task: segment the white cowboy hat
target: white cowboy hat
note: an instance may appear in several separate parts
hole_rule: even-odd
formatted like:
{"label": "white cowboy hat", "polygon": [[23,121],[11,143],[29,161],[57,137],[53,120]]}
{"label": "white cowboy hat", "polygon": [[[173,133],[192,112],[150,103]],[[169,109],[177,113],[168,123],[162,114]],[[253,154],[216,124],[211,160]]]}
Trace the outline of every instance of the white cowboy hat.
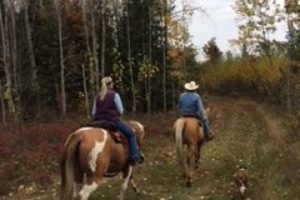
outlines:
{"label": "white cowboy hat", "polygon": [[198,85],[193,81],[190,82],[185,84],[184,87],[186,90],[195,90],[200,86]]}

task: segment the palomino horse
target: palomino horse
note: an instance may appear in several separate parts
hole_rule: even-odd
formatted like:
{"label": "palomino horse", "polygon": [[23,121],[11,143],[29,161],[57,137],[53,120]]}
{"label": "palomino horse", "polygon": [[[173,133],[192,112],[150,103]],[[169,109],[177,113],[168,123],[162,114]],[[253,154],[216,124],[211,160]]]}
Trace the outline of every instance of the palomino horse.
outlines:
{"label": "palomino horse", "polygon": [[182,117],[178,119],[174,122],[175,134],[175,145],[177,156],[178,161],[183,171],[183,175],[186,180],[186,186],[191,187],[192,180],[192,176],[196,167],[197,167],[200,157],[200,150],[202,145],[205,140],[203,130],[199,125],[199,121],[197,119],[190,117]]}
{"label": "palomino horse", "polygon": [[[102,128],[92,127],[83,127],[69,135],[64,145],[61,163],[61,200],[68,200],[72,199],[87,200],[92,192],[95,191],[103,177],[111,177],[116,175],[122,171],[125,180],[121,188],[120,199],[124,199],[124,195],[130,180],[133,188],[137,193],[137,189],[132,178],[132,166],[129,165],[128,160],[128,150],[125,143],[125,145],[115,141],[115,140],[108,131]],[[145,135],[144,126],[136,121],[130,121],[128,124],[135,134],[139,148],[140,148],[142,139]]]}

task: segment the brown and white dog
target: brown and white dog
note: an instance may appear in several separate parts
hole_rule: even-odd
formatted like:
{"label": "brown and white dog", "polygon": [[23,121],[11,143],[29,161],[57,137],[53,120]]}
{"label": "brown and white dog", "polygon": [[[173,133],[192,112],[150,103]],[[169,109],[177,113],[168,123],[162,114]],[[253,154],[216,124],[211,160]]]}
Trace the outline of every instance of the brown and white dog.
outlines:
{"label": "brown and white dog", "polygon": [[246,190],[248,186],[248,178],[249,180],[248,171],[246,169],[242,168],[238,169],[233,176],[234,178],[234,180],[236,184],[239,188],[239,192],[242,197],[244,197],[246,192]]}

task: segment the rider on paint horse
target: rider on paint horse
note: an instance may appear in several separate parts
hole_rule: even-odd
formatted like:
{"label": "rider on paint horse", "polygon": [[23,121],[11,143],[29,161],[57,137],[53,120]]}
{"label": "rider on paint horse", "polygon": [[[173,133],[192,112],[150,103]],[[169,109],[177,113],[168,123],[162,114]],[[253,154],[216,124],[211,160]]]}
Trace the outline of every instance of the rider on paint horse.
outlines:
{"label": "rider on paint horse", "polygon": [[206,114],[204,110],[203,104],[200,95],[195,91],[198,89],[199,85],[198,85],[193,81],[190,82],[185,84],[184,87],[186,91],[184,92],[180,95],[179,104],[179,109],[181,116],[186,117],[193,117],[199,120],[203,126],[204,135],[207,142],[208,141],[212,139],[213,139],[213,134],[209,133],[208,120]]}
{"label": "rider on paint horse", "polygon": [[101,88],[100,92],[96,96],[94,102],[92,111],[92,115],[93,121],[105,121],[112,122],[118,131],[124,134],[128,141],[129,151],[129,165],[136,165],[142,162],[143,160],[139,153],[135,134],[132,131],[125,123],[120,120],[122,114],[123,114],[124,110],[121,98],[119,94],[113,90],[113,82],[111,77],[104,77],[101,82]]}

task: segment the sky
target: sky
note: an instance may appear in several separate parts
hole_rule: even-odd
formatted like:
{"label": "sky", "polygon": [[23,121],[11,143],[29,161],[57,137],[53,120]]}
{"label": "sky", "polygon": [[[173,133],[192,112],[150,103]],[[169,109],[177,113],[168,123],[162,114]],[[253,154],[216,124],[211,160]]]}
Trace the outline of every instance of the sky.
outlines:
{"label": "sky", "polygon": [[[216,38],[216,42],[220,49],[224,52],[231,49],[235,54],[238,50],[231,46],[228,41],[234,39],[238,37],[238,31],[236,19],[237,16],[232,8],[233,3],[234,4],[235,0],[188,0],[192,1],[194,6],[200,6],[205,9],[208,16],[203,15],[201,12],[197,11],[194,14],[189,25],[189,31],[191,35],[191,39],[193,44],[199,49],[199,54],[198,59],[203,59],[203,53],[200,51],[207,41],[214,37]],[[287,28],[284,22],[277,26],[277,30],[271,38],[275,39],[279,41],[284,41],[286,36]],[[176,5],[179,10],[182,0],[176,0]],[[284,0],[276,0],[283,6]]]}

